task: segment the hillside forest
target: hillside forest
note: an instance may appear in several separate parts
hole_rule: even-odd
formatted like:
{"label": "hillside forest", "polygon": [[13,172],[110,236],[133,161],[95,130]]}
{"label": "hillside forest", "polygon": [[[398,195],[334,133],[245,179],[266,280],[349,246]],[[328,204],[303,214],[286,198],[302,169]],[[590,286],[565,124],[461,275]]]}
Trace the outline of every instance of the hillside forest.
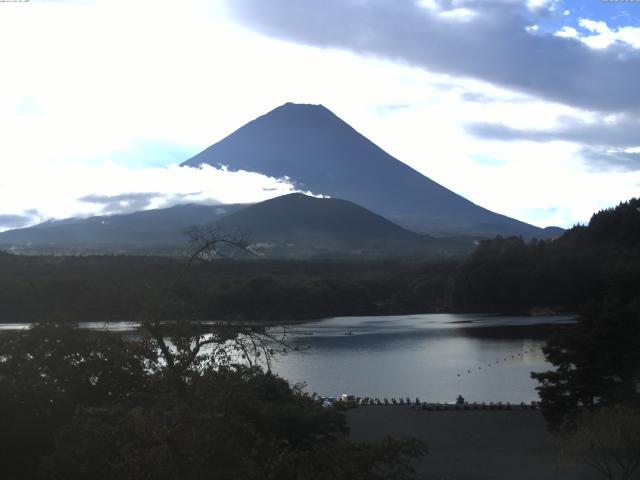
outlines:
{"label": "hillside forest", "polygon": [[472,253],[461,261],[449,260],[310,260],[221,259],[196,264],[174,284],[186,261],[181,258],[106,255],[84,256],[20,256],[0,252],[0,322],[31,322],[55,319],[73,321],[134,321],[143,306],[172,288],[174,314],[205,320],[246,320],[264,322],[296,321],[338,315],[396,314],[462,311],[533,314],[542,313],[577,312],[580,306],[624,285],[637,285],[640,268],[640,200],[633,199],[614,208],[595,213],[587,226],[575,226],[558,239],[526,241],[519,237],[497,238],[482,241]]}

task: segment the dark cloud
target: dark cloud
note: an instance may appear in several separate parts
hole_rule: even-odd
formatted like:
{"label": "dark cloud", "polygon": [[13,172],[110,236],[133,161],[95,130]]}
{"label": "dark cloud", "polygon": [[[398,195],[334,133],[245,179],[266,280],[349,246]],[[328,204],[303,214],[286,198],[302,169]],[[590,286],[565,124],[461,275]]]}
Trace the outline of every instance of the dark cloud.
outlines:
{"label": "dark cloud", "polygon": [[34,223],[34,216],[29,214],[25,215],[11,214],[0,214],[0,229],[11,229],[25,227]]}
{"label": "dark cloud", "polygon": [[594,111],[611,112],[640,112],[640,90],[637,86],[640,75],[640,51],[621,45],[612,46],[604,50],[593,50],[577,40],[527,31],[526,27],[549,13],[542,9],[532,13],[524,7],[524,1],[502,0],[478,0],[438,1],[442,8],[451,10],[454,5],[472,10],[476,15],[468,21],[448,20],[419,4],[416,0],[228,0],[228,7],[237,20],[263,34],[322,47],[342,48],[404,62],[434,71],[475,78],[542,98]]}
{"label": "dark cloud", "polygon": [[136,211],[142,210],[149,206],[153,200],[161,196],[161,193],[151,192],[135,192],[116,195],[111,196],[105,195],[92,194],[84,196],[78,199],[78,201],[103,205],[101,213],[108,214],[128,213]]}
{"label": "dark cloud", "polygon": [[[129,213],[146,209],[156,200],[157,208],[167,208],[179,204],[188,203],[190,198],[200,195],[202,192],[176,193],[169,194],[154,192],[132,192],[112,196],[108,195],[90,194],[77,199],[78,201],[103,205],[100,213],[104,215]],[[204,200],[198,199],[197,203],[201,204],[214,205],[221,204],[216,200]]]}
{"label": "dark cloud", "polygon": [[640,120],[630,116],[626,116],[614,121],[605,121],[587,122],[572,118],[560,118],[560,125],[554,129],[542,130],[525,130],[512,128],[503,124],[487,123],[474,123],[466,125],[466,130],[473,135],[478,137],[503,141],[526,140],[539,142],[562,141],[569,141],[587,145],[596,145],[622,149],[634,147],[640,145],[640,138],[637,133],[640,129]]}
{"label": "dark cloud", "polygon": [[600,171],[611,170],[632,171],[636,171],[640,170],[640,154],[636,153],[629,153],[624,151],[601,148],[590,148],[589,147],[581,149],[581,156],[593,170]]}
{"label": "dark cloud", "polygon": [[560,125],[554,129],[542,130],[530,130],[516,129],[502,124],[488,123],[474,123],[466,125],[466,131],[474,136],[490,140],[509,141],[531,141],[538,142],[567,141],[576,143],[583,146],[581,153],[585,162],[595,169],[640,170],[640,154],[626,152],[626,150],[640,146],[640,138],[637,133],[640,129],[640,120],[636,117],[626,115],[620,117],[614,121],[606,121],[586,122],[570,118],[561,119]]}

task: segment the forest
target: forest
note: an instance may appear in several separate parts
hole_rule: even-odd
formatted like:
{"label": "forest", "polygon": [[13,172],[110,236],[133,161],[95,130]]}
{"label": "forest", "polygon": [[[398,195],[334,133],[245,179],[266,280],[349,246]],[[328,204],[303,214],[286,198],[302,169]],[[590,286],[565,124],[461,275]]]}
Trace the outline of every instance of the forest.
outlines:
{"label": "forest", "polygon": [[556,240],[524,240],[519,237],[497,238],[481,242],[472,254],[461,261],[393,260],[309,260],[221,259],[194,264],[186,275],[180,275],[186,259],[148,256],[22,256],[0,253],[0,322],[29,322],[55,319],[73,321],[135,321],[141,307],[171,286],[175,293],[175,314],[210,320],[236,319],[270,322],[294,321],[341,315],[396,314],[463,311],[531,314],[542,313],[577,312],[580,306],[623,284],[637,284],[640,270],[640,225],[637,198],[615,208],[596,213],[587,226],[575,226]]}
{"label": "forest", "polygon": [[193,265],[174,287],[174,282],[184,267],[185,259],[179,258],[135,256],[91,256],[83,257],[17,256],[0,253],[0,322],[29,322],[55,319],[73,321],[134,321],[143,306],[171,286],[176,294],[175,313],[210,320],[238,319],[273,322],[302,320],[338,315],[401,313],[441,311],[449,305],[455,264],[387,261],[320,261],[223,259]]}
{"label": "forest", "polygon": [[462,264],[456,274],[453,304],[483,311],[498,306],[508,310],[529,309],[536,307],[552,307],[577,311],[582,304],[603,298],[610,290],[618,290],[623,285],[637,285],[640,274],[640,200],[633,199],[617,206],[594,214],[587,226],[575,226],[559,238],[551,241],[532,240],[527,243],[518,237],[498,238],[483,241],[473,253]]}

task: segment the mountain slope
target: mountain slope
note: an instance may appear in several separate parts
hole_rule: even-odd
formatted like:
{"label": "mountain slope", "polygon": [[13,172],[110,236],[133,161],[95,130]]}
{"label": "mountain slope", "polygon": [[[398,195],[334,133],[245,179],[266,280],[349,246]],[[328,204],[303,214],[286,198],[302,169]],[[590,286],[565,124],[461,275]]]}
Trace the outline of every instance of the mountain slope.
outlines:
{"label": "mountain slope", "polygon": [[190,226],[212,222],[227,214],[232,213],[247,206],[243,204],[206,206],[189,204],[176,206],[169,208],[106,216],[96,216],[82,219],[76,218],[47,222],[31,227],[6,231],[0,234],[0,245],[66,246],[123,246],[150,247],[186,245],[187,238],[184,232]]}
{"label": "mountain slope", "polygon": [[417,240],[425,237],[404,229],[380,216],[351,202],[339,199],[317,198],[298,193],[285,195],[250,206],[225,217],[215,223],[226,232],[237,231],[246,231],[258,239],[295,238],[306,236],[321,236],[365,241],[369,239],[382,240]]}
{"label": "mountain slope", "polygon": [[37,253],[182,253],[187,245],[186,229],[192,226],[213,224],[223,234],[248,236],[252,243],[266,257],[306,258],[315,257],[331,258],[344,257],[400,257],[439,258],[468,253],[473,247],[473,238],[438,240],[406,230],[384,218],[346,200],[310,197],[302,194],[290,194],[252,205],[220,205],[216,206],[182,205],[169,208],[108,216],[99,216],[82,219],[74,218],[48,222],[28,228],[12,230],[0,234],[0,248],[11,248],[15,251]]}
{"label": "mountain slope", "polygon": [[229,234],[246,234],[254,246],[258,245],[266,257],[292,257],[297,258],[355,256],[362,257],[426,257],[458,255],[470,251],[473,246],[473,239],[441,240],[411,232],[368,210],[349,201],[330,198],[317,198],[298,193],[293,193],[249,206],[225,217],[215,223],[221,232]]}
{"label": "mountain slope", "polygon": [[245,125],[227,137],[186,161],[183,166],[196,167],[204,163],[215,166],[226,165],[232,170],[253,171],[279,178],[287,176],[302,189],[352,201],[375,212],[413,229],[437,233],[441,232],[490,235],[505,234],[546,237],[542,229],[490,211],[472,203],[397,160],[363,136],[323,106],[287,103]]}

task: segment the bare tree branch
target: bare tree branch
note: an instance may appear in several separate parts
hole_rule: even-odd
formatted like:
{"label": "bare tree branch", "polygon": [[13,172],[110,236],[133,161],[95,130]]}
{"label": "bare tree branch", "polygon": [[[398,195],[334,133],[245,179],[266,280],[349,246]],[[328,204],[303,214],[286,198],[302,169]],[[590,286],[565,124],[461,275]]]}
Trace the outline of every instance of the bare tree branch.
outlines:
{"label": "bare tree branch", "polygon": [[188,231],[190,247],[186,263],[164,292],[149,307],[141,319],[141,327],[145,329],[156,344],[172,375],[178,394],[186,392],[185,383],[190,371],[199,368],[198,364],[205,360],[211,366],[220,366],[233,360],[232,349],[244,357],[235,361],[243,360],[251,369],[262,363],[269,373],[271,369],[271,357],[280,349],[300,350],[286,342],[286,329],[283,327],[281,334],[275,334],[262,327],[251,326],[230,322],[221,322],[204,326],[199,318],[171,318],[170,303],[175,300],[177,287],[188,273],[192,274],[195,261],[207,262],[223,257],[229,258],[235,252],[257,255],[250,248],[249,236],[244,233],[232,236],[223,234],[213,225],[192,227]]}

